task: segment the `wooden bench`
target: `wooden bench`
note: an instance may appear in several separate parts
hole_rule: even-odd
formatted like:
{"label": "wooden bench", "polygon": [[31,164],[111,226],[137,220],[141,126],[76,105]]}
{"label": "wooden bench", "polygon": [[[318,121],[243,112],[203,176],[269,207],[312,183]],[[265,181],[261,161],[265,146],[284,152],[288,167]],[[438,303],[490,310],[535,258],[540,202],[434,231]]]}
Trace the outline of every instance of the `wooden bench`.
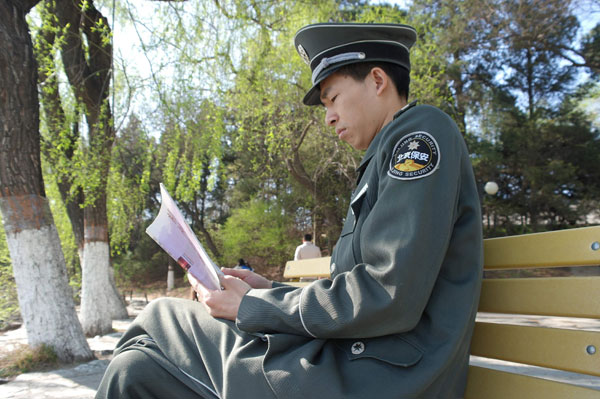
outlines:
{"label": "wooden bench", "polygon": [[[565,277],[489,278],[483,279],[478,318],[471,344],[471,355],[493,362],[506,361],[517,363],[516,368],[534,366],[543,367],[542,371],[570,372],[589,377],[600,386],[600,348],[600,276],[571,276]],[[484,240],[484,270],[528,269],[600,265],[600,226],[498,238]],[[487,399],[526,398],[562,399],[567,398],[600,398],[600,391],[593,388],[484,367],[472,357],[465,398],[483,398]],[[594,319],[589,321],[598,327],[587,330],[558,328],[554,326],[531,326],[529,322],[508,324],[486,322],[490,313],[507,315],[506,320],[522,320],[530,315]],[[299,261],[291,261],[286,264],[284,277],[291,280],[304,277],[329,278],[329,257]],[[308,283],[292,282],[288,284],[303,285]]]}

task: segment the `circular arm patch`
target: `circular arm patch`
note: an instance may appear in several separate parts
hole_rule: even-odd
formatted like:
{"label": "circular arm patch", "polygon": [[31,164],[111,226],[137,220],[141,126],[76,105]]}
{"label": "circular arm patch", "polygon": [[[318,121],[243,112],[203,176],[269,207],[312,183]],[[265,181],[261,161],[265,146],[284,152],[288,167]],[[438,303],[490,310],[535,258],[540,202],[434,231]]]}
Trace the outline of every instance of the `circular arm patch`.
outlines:
{"label": "circular arm patch", "polygon": [[388,175],[393,178],[401,180],[411,180],[425,177],[434,173],[438,167],[441,156],[437,142],[429,133],[420,131],[408,134],[399,140],[394,147],[393,153],[388,171]]}

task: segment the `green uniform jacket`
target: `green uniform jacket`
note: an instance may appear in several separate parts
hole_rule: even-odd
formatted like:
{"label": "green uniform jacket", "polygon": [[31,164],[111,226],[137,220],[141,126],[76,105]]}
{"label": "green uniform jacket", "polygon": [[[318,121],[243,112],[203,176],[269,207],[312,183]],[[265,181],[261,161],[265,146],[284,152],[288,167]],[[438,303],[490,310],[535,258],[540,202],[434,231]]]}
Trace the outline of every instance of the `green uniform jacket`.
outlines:
{"label": "green uniform jacket", "polygon": [[[278,398],[457,398],[463,396],[468,366],[469,348],[479,296],[483,263],[480,203],[466,145],[455,124],[445,113],[432,106],[407,106],[377,134],[367,150],[359,168],[359,180],[338,242],[332,255],[331,279],[318,280],[302,289],[278,285],[272,290],[250,290],[243,300],[238,315],[237,325],[241,330],[266,337],[269,345],[263,361],[264,374]],[[412,156],[421,162],[430,161],[430,168],[417,172],[399,172],[394,167],[401,159],[410,157],[417,145],[429,147],[426,152]]]}

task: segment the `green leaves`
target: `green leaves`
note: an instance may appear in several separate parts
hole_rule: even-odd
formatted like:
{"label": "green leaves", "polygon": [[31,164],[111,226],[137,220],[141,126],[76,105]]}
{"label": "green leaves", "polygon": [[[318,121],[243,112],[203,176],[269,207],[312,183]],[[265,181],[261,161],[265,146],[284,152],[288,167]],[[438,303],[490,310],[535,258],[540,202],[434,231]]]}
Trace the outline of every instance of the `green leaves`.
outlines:
{"label": "green leaves", "polygon": [[223,266],[235,265],[239,258],[243,258],[251,263],[253,268],[259,258],[264,265],[281,267],[285,262],[293,257],[295,242],[288,239],[288,233],[293,224],[293,218],[279,206],[260,199],[254,199],[238,206],[232,213],[219,234],[224,249]]}
{"label": "green leaves", "polygon": [[107,213],[109,225],[111,252],[116,255],[120,254],[128,249],[132,240],[132,233],[144,223],[142,216],[149,203],[151,173],[155,162],[156,145],[153,139],[144,131],[140,120],[133,116],[128,124],[117,138],[113,147],[107,189]]}
{"label": "green leaves", "polygon": [[[327,21],[394,22],[414,25],[420,36],[411,53],[411,99],[441,107],[456,120],[468,141],[478,181],[496,180],[502,189],[495,198],[484,197],[486,210],[494,212],[507,225],[535,219],[543,223],[569,224],[581,220],[599,186],[596,182],[597,142],[584,118],[561,108],[570,99],[565,56],[594,65],[597,29],[583,39],[581,50],[576,46],[574,21],[558,0],[539,0],[523,3],[500,0],[435,2],[415,0],[409,12],[390,5],[369,5],[359,1],[301,1],[137,2],[116,3],[117,23],[124,25],[114,39],[119,44],[125,34],[140,40],[136,65],[116,60],[115,84],[116,142],[110,151],[114,128],[108,96],[91,108],[80,90],[71,90],[60,56],[74,27],[69,23],[59,25],[54,1],[46,0],[36,41],[43,105],[43,132],[48,176],[68,179],[72,195],[85,188],[85,207],[95,202],[97,190],[108,181],[108,213],[112,252],[137,263],[136,270],[145,264],[137,250],[144,225],[158,209],[157,183],[164,182],[207,247],[214,237],[213,253],[222,253],[224,264],[234,264],[238,257],[254,256],[253,264],[276,265],[290,257],[300,231],[314,231],[319,241],[323,232],[331,240],[322,247],[332,246],[337,237],[361,153],[344,144],[324,123],[322,107],[305,107],[300,101],[310,85],[310,71],[292,45],[295,32],[308,23]],[[113,35],[105,19],[97,18],[85,26],[100,39],[95,47],[85,43],[85,55],[90,58],[94,48],[108,48]],[[526,54],[534,50],[538,52],[531,60],[531,79],[527,81]],[[547,23],[559,6],[561,24]],[[92,12],[92,0],[78,2],[80,9]],[[527,13],[512,9],[529,4]],[[89,79],[105,76],[100,68]],[[563,37],[555,35],[563,26],[567,28]],[[532,87],[531,103],[526,89]],[[572,51],[558,51],[567,45]]]}

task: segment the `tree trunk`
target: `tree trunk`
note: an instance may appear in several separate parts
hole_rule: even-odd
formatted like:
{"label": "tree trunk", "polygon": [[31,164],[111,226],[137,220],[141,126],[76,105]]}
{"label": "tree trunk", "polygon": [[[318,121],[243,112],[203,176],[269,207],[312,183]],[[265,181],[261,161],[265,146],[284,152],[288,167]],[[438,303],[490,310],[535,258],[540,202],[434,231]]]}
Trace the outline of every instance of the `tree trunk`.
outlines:
{"label": "tree trunk", "polygon": [[194,197],[192,207],[182,202],[182,206],[185,210],[192,218],[192,228],[198,229],[203,236],[207,247],[212,253],[214,257],[219,258],[221,255],[210,233],[207,229],[204,222],[206,203],[206,198],[208,191],[208,183],[207,178],[209,171],[208,162],[203,162],[203,172],[200,189],[200,209],[198,209],[198,202],[197,193]]}
{"label": "tree trunk", "polygon": [[291,145],[291,152],[285,160],[286,167],[291,176],[300,184],[307,189],[317,205],[317,212],[312,213],[321,214],[324,218],[322,227],[333,232],[334,237],[338,235],[341,228],[340,223],[341,221],[334,207],[327,203],[320,203],[318,193],[318,185],[315,183],[318,177],[312,178],[308,175],[300,157],[300,148],[313,122],[309,122],[304,128],[296,142]]}
{"label": "tree trunk", "polygon": [[[455,97],[454,106],[454,116],[460,131],[464,138],[466,134],[466,98],[464,90],[465,82],[463,76],[463,68],[456,68],[456,73],[449,73],[455,92],[454,99]],[[461,60],[462,58],[461,50],[457,50],[453,53],[455,60]]]}
{"label": "tree trunk", "polygon": [[114,141],[114,132],[109,102],[112,55],[112,47],[109,40],[110,30],[107,19],[94,7],[93,2],[75,3],[70,0],[59,0],[54,10],[62,29],[67,29],[61,55],[67,77],[77,100],[84,108],[89,134],[89,144],[87,148],[88,175],[93,176],[83,190],[87,204],[84,210],[84,243],[83,248],[81,316],[84,332],[88,335],[102,334],[111,330],[111,318],[127,318],[127,310],[116,289],[110,259],[106,205],[106,189],[109,169],[111,148]]}
{"label": "tree trunk", "polygon": [[[52,27],[52,20],[48,9],[41,12],[44,25],[36,39],[36,50],[35,54],[39,65],[38,76],[40,87],[41,103],[47,129],[47,137],[42,137],[41,146],[42,154],[54,170],[56,165],[72,164],[79,137],[79,123],[78,116],[70,126],[66,118],[61,99],[58,79],[53,54],[56,32]],[[62,199],[68,215],[78,250],[80,265],[83,264],[84,227],[83,212],[84,196],[81,187],[77,187],[75,195],[70,194],[72,190],[72,179],[67,172],[58,167],[53,172]],[[56,148],[61,148],[60,152]]]}
{"label": "tree trunk", "polygon": [[80,318],[84,331],[89,336],[104,334],[112,330],[112,318],[119,319],[128,317],[126,308],[116,289],[110,263],[110,251],[108,241],[108,232],[106,216],[106,195],[98,197],[95,204],[84,209],[84,218],[85,224],[84,228],[85,240],[83,250],[82,290]]}
{"label": "tree trunk", "polygon": [[37,73],[32,44],[25,18],[26,13],[35,5],[36,1],[22,2],[17,5],[3,0],[0,4],[0,59],[0,210],[3,220],[16,283],[21,313],[31,347],[46,343],[53,348],[61,361],[85,360],[94,358],[77,319],[59,239],[45,194],[40,164],[39,115],[37,89]]}

